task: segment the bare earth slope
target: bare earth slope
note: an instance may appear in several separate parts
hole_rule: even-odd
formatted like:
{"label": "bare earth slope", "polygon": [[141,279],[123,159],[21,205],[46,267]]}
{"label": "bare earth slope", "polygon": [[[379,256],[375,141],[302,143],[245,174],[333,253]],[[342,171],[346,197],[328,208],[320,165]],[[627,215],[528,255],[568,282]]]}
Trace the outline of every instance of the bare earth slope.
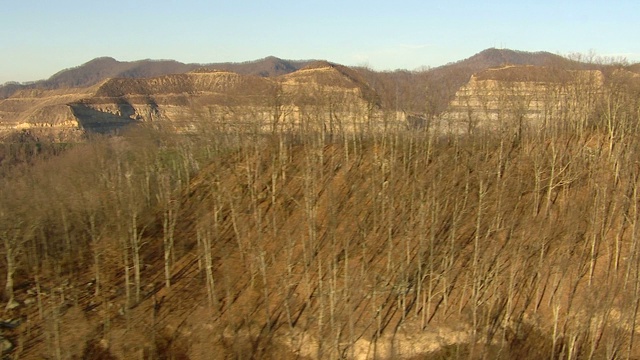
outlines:
{"label": "bare earth slope", "polygon": [[63,141],[78,138],[82,133],[77,123],[77,119],[72,112],[69,104],[90,96],[96,88],[69,88],[71,89],[48,90],[21,90],[8,99],[0,100],[0,137],[5,136],[13,132],[23,130],[33,131],[54,140]]}
{"label": "bare earth slope", "polygon": [[[188,73],[138,79],[132,78],[120,78],[108,79],[93,87],[64,90],[23,90],[0,102],[0,121],[5,131],[28,129],[50,134],[55,138],[58,132],[76,132],[85,131],[107,133],[131,124],[158,121],[169,123],[184,131],[205,124],[250,124],[264,129],[287,126],[291,128],[302,126],[317,106],[331,101],[335,104],[331,112],[322,115],[331,129],[336,128],[352,127],[356,115],[366,113],[366,108],[376,107],[374,94],[365,82],[349,69],[328,63],[321,63],[281,77],[269,78],[215,70],[199,69]],[[319,126],[325,120],[317,119],[314,126]],[[358,118],[359,123],[365,120],[364,116]]]}

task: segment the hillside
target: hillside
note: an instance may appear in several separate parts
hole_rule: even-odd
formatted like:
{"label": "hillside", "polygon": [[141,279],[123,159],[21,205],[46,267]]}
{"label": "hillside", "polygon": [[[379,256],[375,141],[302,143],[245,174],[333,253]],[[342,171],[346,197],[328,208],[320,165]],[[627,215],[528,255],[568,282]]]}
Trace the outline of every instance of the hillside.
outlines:
{"label": "hillside", "polygon": [[[259,60],[235,63],[186,64],[171,60],[143,60],[128,62],[118,61],[109,57],[96,58],[77,67],[60,71],[47,79],[28,84],[9,83],[0,86],[0,99],[7,98],[20,89],[55,89],[71,87],[85,87],[97,84],[108,78],[139,78],[154,77],[171,74],[185,73],[200,68],[204,68],[234,72],[241,74],[268,77],[283,75],[296,71],[314,62],[316,60],[285,60],[271,56]],[[461,86],[460,80],[454,80],[450,85],[448,79],[456,72],[455,78],[467,80],[471,74],[488,68],[506,64],[521,65],[539,65],[560,64],[574,66],[576,65],[559,56],[544,52],[533,53],[501,49],[487,49],[465,60],[435,68],[429,71],[434,75],[433,84],[446,82],[448,87]],[[401,79],[403,74],[411,73],[400,71],[394,75],[390,73],[377,74],[380,78],[379,82],[385,82],[385,78],[390,76]],[[369,76],[377,75],[368,71]],[[376,87],[376,92],[382,89]]]}
{"label": "hillside", "polygon": [[562,56],[543,51],[537,52],[531,52],[503,49],[490,48],[485,50],[466,59],[450,64],[444,65],[450,67],[455,66],[468,68],[474,72],[489,68],[506,65],[530,65],[541,66],[562,65],[566,67],[568,64],[577,65],[575,62],[568,60]]}
{"label": "hillside", "polygon": [[620,86],[613,75],[606,78],[604,72],[597,70],[572,70],[550,66],[509,66],[488,69],[473,75],[467,84],[460,88],[441,117],[442,126],[454,132],[469,133],[476,131],[513,131],[508,129],[517,129],[518,133],[524,128],[532,128],[562,126],[568,121],[587,122],[588,117],[597,112],[603,100],[599,95],[610,87]]}
{"label": "hillside", "polygon": [[[294,72],[270,78],[202,68],[186,73],[138,79],[112,78],[88,88],[21,91],[0,103],[0,115],[35,120],[70,115],[95,131],[82,142],[50,144],[22,130],[0,145],[0,264],[5,310],[0,321],[0,350],[20,359],[187,359],[234,358],[277,359],[548,359],[640,358],[638,311],[640,307],[638,224],[640,75],[618,65],[593,70],[534,65],[505,65],[477,71],[455,94],[445,114],[413,123],[385,104],[369,74],[328,62],[316,62]],[[120,127],[117,136],[94,135],[109,126]]]}
{"label": "hillside", "polygon": [[[507,66],[488,69],[474,74],[468,82],[458,90],[446,110],[438,120],[441,127],[457,133],[471,133],[475,131],[502,131],[513,132],[516,136],[526,129],[561,128],[571,124],[582,131],[591,126],[598,117],[607,116],[609,123],[607,127],[614,133],[618,131],[617,126],[627,126],[628,119],[621,120],[625,125],[618,125],[615,106],[633,106],[634,97],[640,96],[640,76],[624,67],[616,65],[599,66],[595,69],[575,69],[552,66]],[[613,105],[609,97],[618,92],[622,94],[619,105]]]}
{"label": "hillside", "polygon": [[631,65],[630,65],[628,69],[630,71],[640,74],[640,63],[635,64]]}
{"label": "hillside", "polygon": [[254,75],[264,77],[271,77],[283,75],[296,71],[315,61],[316,60],[285,60],[272,56],[270,56],[263,59],[239,63],[218,63],[205,65],[209,68],[228,71],[248,75]]}
{"label": "hillside", "polygon": [[[77,141],[89,133],[113,133],[131,125],[154,121],[166,122],[180,131],[192,131],[206,124],[235,127],[238,131],[248,126],[254,130],[273,131],[277,127],[286,127],[292,130],[310,126],[332,133],[366,128],[403,127],[421,128],[426,123],[444,120],[451,129],[462,129],[457,123],[466,123],[467,132],[470,124],[498,118],[497,105],[513,95],[526,101],[526,118],[533,119],[545,111],[541,107],[546,104],[557,114],[563,113],[558,104],[551,106],[548,90],[560,84],[566,88],[557,91],[567,94],[566,84],[575,83],[571,78],[578,72],[598,72],[607,79],[621,78],[615,73],[624,67],[629,75],[635,72],[634,66],[581,63],[544,52],[532,53],[508,50],[488,49],[467,59],[440,67],[421,71],[376,72],[362,68],[352,68],[325,61],[287,61],[272,57],[252,62],[204,66],[186,65],[171,61],[119,62],[110,58],[100,58],[74,69],[62,71],[51,78],[49,85],[31,88],[12,86],[13,96],[0,101],[0,137],[4,138],[15,132],[27,132],[30,138],[60,142]],[[531,88],[526,91],[513,87],[515,83]],[[498,88],[479,97],[472,94]],[[493,104],[491,109],[480,109],[481,104]],[[557,95],[555,102],[564,101],[565,95]],[[469,121],[470,108],[477,114]],[[153,75],[168,72],[181,73]]]}
{"label": "hillside", "polygon": [[63,70],[55,74],[48,79],[26,84],[11,83],[0,86],[0,99],[7,98],[19,90],[36,89],[55,89],[77,87],[89,87],[97,84],[109,78],[135,78],[133,79],[156,77],[164,75],[185,73],[200,68],[207,68],[235,72],[241,74],[261,76],[265,77],[276,76],[295,71],[305,66],[309,61],[292,61],[279,59],[275,57],[268,57],[260,60],[238,63],[186,64],[172,60],[143,60],[128,62],[118,61],[109,57],[103,57],[94,59],[77,67]]}
{"label": "hillside", "polygon": [[538,359],[550,357],[597,358],[640,355],[636,329],[638,247],[633,242],[638,214],[629,196],[637,191],[638,167],[634,165],[639,135],[630,126],[611,149],[606,132],[593,129],[578,137],[574,129],[527,132],[515,143],[508,133],[470,137],[435,136],[398,131],[323,139],[319,133],[239,136],[222,130],[190,137],[140,128],[121,137],[83,144],[58,156],[2,176],[0,224],[18,224],[4,229],[5,248],[13,250],[0,266],[13,275],[5,288],[5,320],[20,319],[18,327],[3,330],[3,336],[17,346],[12,354],[26,360],[44,357],[126,359],[136,356],[185,359],[234,358],[301,359],[350,358],[357,359],[440,358]]}
{"label": "hillside", "polygon": [[[567,60],[548,53],[531,53],[508,50],[488,49],[465,60],[437,68],[417,72],[401,71],[381,73],[361,68],[352,68],[324,61],[288,61],[270,57],[257,61],[234,64],[187,65],[172,61],[156,61],[120,62],[110,58],[96,59],[77,68],[62,71],[40,85],[34,84],[29,88],[11,87],[15,95],[0,101],[1,132],[20,130],[28,131],[37,138],[63,140],[77,139],[87,132],[109,133],[132,124],[157,120],[169,122],[183,131],[205,120],[229,125],[229,115],[233,113],[237,124],[253,124],[264,129],[280,126],[299,127],[310,115],[305,113],[319,113],[317,108],[329,102],[334,104],[333,111],[322,115],[330,132],[358,127],[357,122],[365,122],[376,127],[391,120],[392,126],[402,126],[405,118],[416,119],[420,122],[440,117],[449,106],[457,91],[475,74],[476,78],[506,63],[513,64],[510,71],[519,71],[532,82],[539,72],[548,75],[544,81],[557,81],[553,78],[573,69],[583,69],[589,65]],[[80,94],[74,97],[59,97],[60,92]],[[544,68],[556,70],[535,70]]]}
{"label": "hillside", "polygon": [[11,97],[0,101],[0,139],[18,132],[32,132],[34,137],[56,142],[77,141],[81,139],[84,134],[70,108],[68,104],[90,96],[95,89],[89,88],[67,88],[55,90],[19,90]]}
{"label": "hillside", "polygon": [[[94,96],[74,105],[74,109],[80,106],[103,113],[119,114],[125,118],[147,121],[161,120],[182,128],[200,128],[204,126],[230,126],[242,131],[251,128],[273,131],[278,127],[287,128],[291,131],[296,131],[302,127],[326,127],[329,132],[334,131],[332,123],[348,122],[350,127],[354,122],[361,123],[368,118],[358,116],[369,101],[364,96],[371,93],[366,84],[357,81],[332,65],[327,64],[310,68],[304,68],[293,73],[273,78],[266,78],[221,71],[210,71],[203,69],[191,73],[148,79],[113,79],[102,84]],[[119,111],[123,104],[131,109],[127,112]],[[334,105],[328,112],[325,106],[329,101]],[[84,117],[77,115],[81,122]]]}
{"label": "hillside", "polygon": [[570,61],[560,56],[545,52],[529,52],[493,48],[485,50],[466,59],[430,69],[413,71],[401,70],[390,72],[377,72],[367,69],[358,69],[366,78],[381,100],[383,107],[401,110],[410,113],[426,114],[431,117],[436,116],[445,111],[458,89],[468,82],[473,74],[489,69],[506,65],[518,65],[551,66],[572,69],[583,68],[585,64]]}
{"label": "hillside", "polygon": [[[111,78],[93,87],[52,90],[23,90],[0,102],[0,135],[5,136],[15,130],[29,131],[39,138],[59,141],[70,137],[65,134],[100,133],[112,133],[130,125],[146,122],[163,122],[181,131],[194,131],[209,126],[229,126],[245,132],[247,128],[274,131],[276,127],[286,127],[292,131],[314,127],[330,133],[363,126],[378,126],[380,111],[376,95],[358,73],[344,66],[322,62],[317,63],[289,74],[268,78],[225,71],[202,68],[187,73],[145,78]],[[329,103],[333,104],[330,109],[325,107]]]}

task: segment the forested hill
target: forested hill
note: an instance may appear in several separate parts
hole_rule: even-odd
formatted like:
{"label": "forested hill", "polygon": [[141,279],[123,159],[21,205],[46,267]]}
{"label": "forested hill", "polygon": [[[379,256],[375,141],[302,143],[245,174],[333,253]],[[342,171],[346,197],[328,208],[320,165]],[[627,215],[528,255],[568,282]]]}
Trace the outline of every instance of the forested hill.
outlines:
{"label": "forested hill", "polygon": [[108,78],[144,78],[155,77],[164,75],[185,73],[200,68],[208,68],[235,72],[241,74],[262,76],[264,77],[281,75],[295,71],[307,65],[310,61],[299,61],[285,60],[273,57],[239,63],[187,64],[172,60],[157,60],[121,61],[108,57],[100,57],[92,60],[77,67],[63,70],[55,74],[48,79],[26,84],[11,83],[0,86],[0,99],[7,98],[19,90],[32,89],[54,89],[84,87],[92,86],[101,82]]}
{"label": "forested hill", "polygon": [[[618,105],[613,112],[595,106],[586,123],[571,121],[553,126],[521,128],[505,123],[501,131],[480,130],[462,134],[442,132],[436,127],[421,132],[402,128],[340,133],[278,131],[262,133],[210,126],[186,135],[156,127],[138,127],[117,137],[95,138],[52,156],[9,168],[0,179],[0,226],[2,232],[5,315],[1,341],[18,358],[37,359],[55,354],[59,358],[129,359],[137,356],[186,359],[235,358],[298,359],[351,358],[355,359],[472,358],[510,359],[639,357],[637,311],[640,302],[640,248],[637,244],[640,139],[637,96],[627,87],[608,87],[599,94]],[[582,117],[583,106],[566,108],[567,119]]]}

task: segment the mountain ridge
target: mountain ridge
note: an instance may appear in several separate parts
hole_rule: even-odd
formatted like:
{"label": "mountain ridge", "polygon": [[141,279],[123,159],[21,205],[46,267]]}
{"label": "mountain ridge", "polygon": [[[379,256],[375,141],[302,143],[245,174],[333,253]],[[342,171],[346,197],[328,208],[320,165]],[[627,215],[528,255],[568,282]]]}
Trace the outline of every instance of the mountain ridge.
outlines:
{"label": "mountain ridge", "polygon": [[[526,81],[540,81],[562,75],[568,76],[567,70],[605,69],[605,65],[579,62],[546,52],[528,52],[491,48],[457,62],[426,70],[416,71],[399,70],[392,72],[377,72],[371,69],[350,67],[324,60],[283,60],[273,56],[243,63],[197,64],[184,64],[171,60],[142,60],[131,62],[122,62],[110,57],[96,58],[78,67],[57,72],[46,82],[11,88],[11,96],[0,100],[0,127],[8,131],[31,129],[63,130],[97,129],[101,132],[110,132],[113,124],[116,128],[141,121],[172,120],[185,124],[204,115],[229,122],[227,111],[231,107],[238,111],[243,106],[263,114],[252,119],[261,119],[275,128],[287,117],[293,115],[292,124],[299,124],[305,111],[324,102],[330,102],[333,107],[332,120],[338,115],[350,120],[354,112],[380,110],[395,114],[395,120],[402,113],[424,119],[437,117],[445,112],[459,91],[475,75],[479,80],[500,74],[500,80],[519,79]],[[264,118],[270,111],[275,115],[271,120]],[[359,104],[349,110],[349,104]],[[637,68],[626,66],[632,72]],[[498,73],[491,69],[504,69]]]}
{"label": "mountain ridge", "polygon": [[92,59],[78,66],[61,70],[47,79],[26,83],[9,82],[0,86],[0,99],[8,98],[19,90],[30,89],[56,89],[64,87],[86,87],[95,85],[109,78],[145,78],[165,75],[186,73],[201,68],[230,71],[245,75],[255,75],[265,77],[278,76],[298,70],[314,60],[285,60],[273,56],[246,62],[228,62],[201,64],[197,63],[184,63],[174,60],[161,60],[147,59],[132,61],[120,61],[107,56]]}
{"label": "mountain ridge", "polygon": [[[120,61],[108,56],[104,56],[95,58],[75,67],[60,70],[47,79],[24,83],[8,82],[0,86],[0,99],[7,98],[17,91],[23,89],[55,89],[63,87],[82,87],[91,86],[111,77],[135,78],[152,77],[171,74],[184,73],[201,68],[215,69],[267,77],[279,76],[299,70],[315,62],[329,62],[325,60],[286,60],[273,56],[269,56],[259,59],[241,62],[195,63],[183,63],[175,60],[149,59],[130,61]],[[461,72],[461,78],[467,78],[472,74],[480,70],[505,64],[520,65],[541,65],[560,64],[564,66],[585,66],[584,64],[546,51],[531,52],[507,49],[489,48],[462,60],[435,67],[425,71],[433,73],[436,78],[453,71]],[[382,74],[391,72],[379,71],[373,71]],[[413,73],[417,71],[398,70]],[[634,63],[635,69],[640,65]]]}

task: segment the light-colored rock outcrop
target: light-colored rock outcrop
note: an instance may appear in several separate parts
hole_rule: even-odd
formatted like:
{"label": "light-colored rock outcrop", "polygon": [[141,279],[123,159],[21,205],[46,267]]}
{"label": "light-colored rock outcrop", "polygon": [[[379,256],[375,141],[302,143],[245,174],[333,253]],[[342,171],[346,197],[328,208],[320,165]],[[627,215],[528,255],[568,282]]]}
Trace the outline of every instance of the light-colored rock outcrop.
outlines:
{"label": "light-colored rock outcrop", "polygon": [[187,73],[140,79],[109,79],[91,88],[52,90],[24,90],[0,102],[0,136],[15,131],[27,131],[56,139],[76,138],[85,132],[109,133],[136,123],[160,122],[169,123],[179,131],[192,132],[213,129],[242,132],[247,131],[315,131],[333,134],[394,128],[423,128],[428,124],[439,124],[441,131],[453,133],[472,133],[478,129],[494,131],[520,131],[524,129],[580,123],[586,124],[595,111],[605,83],[605,76],[600,70],[573,70],[536,66],[507,66],[486,70],[473,75],[468,83],[460,88],[439,121],[428,121],[418,115],[383,113],[378,104],[376,94],[356,72],[346,67],[321,62],[289,74],[273,78],[266,78],[205,69]]}
{"label": "light-colored rock outcrop", "polygon": [[85,89],[43,90],[30,90],[20,91],[10,98],[0,101],[0,138],[16,131],[27,131],[38,137],[48,138],[55,141],[66,141],[74,139],[81,135],[81,127],[68,104],[89,96],[92,92],[91,88]]}
{"label": "light-colored rock outcrop", "polygon": [[[386,334],[375,340],[362,338],[356,340],[352,346],[333,346],[326,344],[327,339],[320,339],[308,333],[300,331],[287,334],[279,339],[284,344],[295,354],[309,359],[338,358],[345,356],[351,359],[365,360],[382,359],[408,359],[427,356],[442,349],[447,346],[459,344],[468,344],[472,339],[471,331],[463,327],[456,329],[449,327],[436,327],[423,330],[415,329],[400,329],[394,334]],[[326,343],[321,346],[322,340]]]}
{"label": "light-colored rock outcrop", "polygon": [[36,90],[22,92],[0,102],[0,134],[18,130],[43,131],[63,137],[86,131],[101,133],[111,132],[131,124],[142,122],[169,122],[181,131],[194,131],[211,126],[239,131],[312,130],[333,133],[344,131],[355,131],[379,125],[381,117],[369,86],[347,70],[327,63],[276,78],[264,78],[221,71],[200,70],[189,73],[142,79],[109,79],[91,88],[50,91]]}
{"label": "light-colored rock outcrop", "polygon": [[[595,109],[597,96],[604,83],[604,75],[598,70],[568,70],[529,66],[507,66],[502,68],[490,69],[473,75],[468,83],[458,90],[449,107],[442,117],[442,125],[451,132],[460,133],[471,133],[478,127],[488,128],[494,130],[517,127],[538,127],[552,125],[564,121],[581,121],[575,115],[587,116]],[[571,114],[572,119],[567,119],[567,114]]]}

